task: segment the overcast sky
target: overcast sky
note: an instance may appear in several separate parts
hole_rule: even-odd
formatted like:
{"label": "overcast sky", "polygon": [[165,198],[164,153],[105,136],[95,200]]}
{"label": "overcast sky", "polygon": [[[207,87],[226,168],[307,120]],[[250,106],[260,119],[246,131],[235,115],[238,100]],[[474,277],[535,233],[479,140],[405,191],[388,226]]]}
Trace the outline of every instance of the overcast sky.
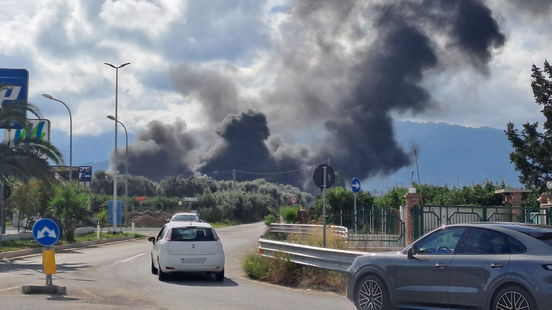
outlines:
{"label": "overcast sky", "polygon": [[[29,99],[39,106],[54,128],[68,131],[68,119],[63,107],[40,96],[44,92],[67,103],[72,108],[75,135],[100,135],[113,130],[113,123],[104,116],[114,113],[115,71],[103,63],[121,64],[127,62],[132,64],[119,71],[119,118],[134,135],[153,121],[178,125],[182,130],[202,132],[207,139],[214,139],[216,128],[227,114],[244,112],[250,109],[266,114],[269,131],[293,142],[316,141],[327,115],[339,115],[340,109],[333,102],[349,96],[343,76],[350,78],[361,50],[373,50],[382,25],[373,25],[373,5],[394,1],[346,1],[357,14],[344,11],[345,20],[340,20],[337,12],[327,27],[323,16],[313,17],[306,12],[316,1],[258,0],[211,1],[141,0],[43,0],[3,0],[0,15],[0,68],[26,68],[30,75]],[[437,31],[431,36],[432,27],[425,29],[436,48],[437,62],[446,64],[424,66],[416,82],[428,92],[432,107],[419,110],[390,109],[389,113],[395,120],[430,121],[476,127],[485,126],[503,129],[508,121],[518,123],[540,120],[539,106],[534,103],[530,88],[530,68],[533,63],[542,66],[545,59],[552,60],[552,0],[489,0],[481,2],[488,7],[504,38],[503,45],[498,37],[489,47],[490,56],[477,60],[481,65],[465,65],[464,54],[456,53],[444,34]],[[325,31],[323,42],[312,42],[310,34],[317,27]],[[324,42],[337,58],[322,57]],[[310,68],[311,52],[323,61]],[[360,28],[361,40],[354,40],[350,30]],[[339,27],[341,22],[352,25],[346,32]],[[307,16],[310,24],[302,23],[296,16]],[[331,11],[330,0],[319,0]],[[306,99],[313,103],[307,105],[295,103]],[[348,56],[351,60],[350,67],[345,66]],[[336,11],[345,7],[337,2]],[[395,1],[400,3],[421,1]]]}

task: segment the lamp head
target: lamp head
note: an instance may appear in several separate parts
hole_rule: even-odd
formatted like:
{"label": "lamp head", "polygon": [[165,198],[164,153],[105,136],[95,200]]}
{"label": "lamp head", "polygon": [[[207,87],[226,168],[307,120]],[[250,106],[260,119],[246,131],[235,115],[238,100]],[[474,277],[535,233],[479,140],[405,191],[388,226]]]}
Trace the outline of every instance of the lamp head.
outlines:
{"label": "lamp head", "polygon": [[48,99],[54,99],[51,95],[47,94],[42,94],[42,96]]}
{"label": "lamp head", "polygon": [[106,117],[111,120],[114,120],[115,122],[115,117],[111,115],[107,115]]}

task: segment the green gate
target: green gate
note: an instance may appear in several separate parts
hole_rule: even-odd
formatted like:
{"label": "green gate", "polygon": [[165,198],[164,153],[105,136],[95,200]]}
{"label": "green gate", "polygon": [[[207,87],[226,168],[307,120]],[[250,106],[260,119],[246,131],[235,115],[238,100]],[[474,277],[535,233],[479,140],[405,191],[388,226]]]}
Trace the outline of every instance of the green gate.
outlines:
{"label": "green gate", "polygon": [[416,206],[412,208],[414,240],[429,232],[443,225],[473,222],[515,222],[530,223],[548,225],[552,225],[552,208],[548,209],[544,209],[525,207],[487,206]]}

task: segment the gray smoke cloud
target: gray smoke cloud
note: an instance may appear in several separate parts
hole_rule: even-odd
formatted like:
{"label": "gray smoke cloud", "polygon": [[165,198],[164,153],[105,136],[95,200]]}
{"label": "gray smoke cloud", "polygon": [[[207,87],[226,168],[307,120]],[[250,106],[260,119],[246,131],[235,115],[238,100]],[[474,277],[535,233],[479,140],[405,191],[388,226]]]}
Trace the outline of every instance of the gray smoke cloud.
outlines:
{"label": "gray smoke cloud", "polygon": [[308,161],[308,150],[303,147],[298,147],[283,143],[279,137],[275,136],[271,137],[266,118],[264,114],[249,110],[239,114],[231,114],[226,117],[217,129],[218,140],[210,150],[200,157],[200,162],[195,170],[216,178],[227,179],[233,178],[233,170],[238,170],[235,174],[236,180],[247,180],[257,178],[264,178],[273,182],[287,183],[300,186],[304,177],[301,170],[290,174],[274,174],[270,172],[298,170]]}
{"label": "gray smoke cloud", "polygon": [[[140,175],[154,180],[158,180],[166,176],[183,175],[191,175],[189,154],[200,145],[191,134],[186,132],[186,124],[182,119],[178,119],[172,124],[165,124],[158,121],[153,121],[140,131],[135,141],[130,144],[128,151],[129,173],[133,175]],[[118,169],[121,173],[125,168],[125,156],[124,151],[120,149],[118,159]],[[111,163],[115,162],[115,156],[111,155]]]}
{"label": "gray smoke cloud", "polygon": [[[262,68],[274,77],[272,84],[262,91],[259,98],[251,99],[245,95],[247,89],[238,82],[240,73],[230,66],[209,67],[184,64],[174,67],[171,74],[175,86],[183,95],[201,102],[213,126],[217,124],[218,139],[198,159],[192,170],[184,148],[170,149],[173,143],[157,143],[157,135],[146,135],[133,150],[134,161],[170,165],[169,160],[177,161],[177,167],[153,168],[149,173],[174,175],[176,171],[199,171],[219,178],[232,179],[231,169],[253,172],[272,172],[299,169],[316,159],[330,159],[331,165],[345,177],[366,177],[391,173],[411,162],[412,154],[402,149],[394,138],[392,118],[395,113],[422,113],[438,104],[432,101],[430,90],[424,88],[423,83],[432,73],[450,65],[461,65],[486,75],[494,51],[506,42],[491,11],[482,0],[465,0],[367,1],[363,0],[294,0],[288,17],[279,27],[279,36],[271,48],[273,52]],[[310,142],[309,148],[292,145],[280,136],[271,135],[271,130],[284,133],[307,131],[318,127],[322,132],[317,137],[304,138],[299,142]],[[301,185],[312,176],[310,171],[306,173],[273,175],[272,181]],[[197,147],[191,138],[180,130],[171,139],[178,140],[184,137],[186,147]],[[265,177],[269,175],[237,173],[237,179]],[[253,106],[255,111],[241,112]]]}
{"label": "gray smoke cloud", "polygon": [[548,0],[509,0],[517,8],[530,13],[535,16],[541,16],[550,19],[550,14],[552,10],[552,1]]}

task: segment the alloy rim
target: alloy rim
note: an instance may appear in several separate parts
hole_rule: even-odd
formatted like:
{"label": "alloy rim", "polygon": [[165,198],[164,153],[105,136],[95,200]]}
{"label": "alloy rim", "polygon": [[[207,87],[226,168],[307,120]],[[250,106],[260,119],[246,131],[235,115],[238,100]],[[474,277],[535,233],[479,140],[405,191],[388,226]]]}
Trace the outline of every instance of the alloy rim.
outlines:
{"label": "alloy rim", "polygon": [[530,306],[527,300],[524,295],[516,291],[508,291],[500,296],[497,302],[495,310],[530,310]]}
{"label": "alloy rim", "polygon": [[383,295],[382,290],[378,282],[371,280],[366,280],[362,285],[359,291],[359,303],[358,303],[361,310],[381,310],[383,306]]}

